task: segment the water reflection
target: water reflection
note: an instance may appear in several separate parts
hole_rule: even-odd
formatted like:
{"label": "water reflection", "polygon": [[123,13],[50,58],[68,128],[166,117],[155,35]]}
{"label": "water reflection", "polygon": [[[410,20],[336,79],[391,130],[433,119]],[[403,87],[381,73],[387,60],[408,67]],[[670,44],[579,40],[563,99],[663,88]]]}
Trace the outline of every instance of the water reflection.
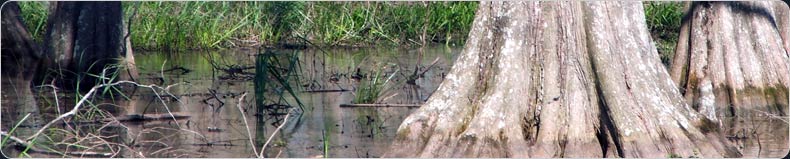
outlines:
{"label": "water reflection", "polygon": [[[405,75],[397,75],[390,96],[384,103],[421,103],[434,91],[451,65],[457,48],[434,47],[424,50],[423,60],[418,60],[419,50],[394,48],[322,50],[273,50],[272,56],[262,57],[259,50],[226,50],[218,52],[201,52],[179,53],[154,52],[140,53],[135,57],[141,74],[138,83],[168,87],[167,91],[141,88],[128,92],[129,101],[122,98],[107,99],[94,99],[94,103],[112,103],[102,106],[120,119],[132,115],[160,116],[166,114],[189,116],[174,121],[170,118],[142,121],[125,120],[119,123],[107,123],[80,122],[72,124],[93,133],[103,134],[105,140],[121,144],[110,146],[114,150],[121,150],[120,155],[127,157],[256,157],[254,150],[260,151],[263,144],[272,137],[264,153],[266,157],[379,157],[385,152],[399,124],[415,108],[397,107],[375,108],[339,108],[340,104],[350,104],[355,95],[353,91],[360,81],[359,75],[367,75],[376,69],[375,64],[390,64],[411,73],[419,61],[419,68],[424,69],[438,58],[438,63],[415,82],[418,86],[404,84]],[[75,98],[73,93],[61,93],[59,100],[62,110],[71,108]],[[268,71],[244,67],[260,68],[262,58],[276,58]],[[229,76],[224,70],[214,69],[218,66],[240,69],[235,76]],[[39,99],[53,101],[56,97],[42,93]],[[294,110],[286,123],[281,121],[288,110]],[[43,114],[57,114],[56,109],[46,109]],[[279,124],[284,124],[281,131],[271,136]],[[281,72],[283,79],[278,79],[271,74]],[[240,105],[238,99],[247,94]],[[257,108],[278,108],[281,110],[266,109],[260,110]],[[2,108],[10,108],[5,102]],[[293,90],[291,95],[286,86]]]}
{"label": "water reflection", "polygon": [[[403,107],[353,108],[342,108],[338,105],[351,103],[355,95],[354,90],[365,77],[383,65],[392,66],[383,70],[384,74],[396,74],[383,103],[398,104],[421,103],[431,95],[448,71],[459,49],[455,48],[434,47],[423,50],[413,49],[385,48],[337,50],[322,51],[318,50],[275,50],[269,55],[262,56],[260,50],[228,50],[217,52],[200,52],[178,53],[151,52],[138,54],[136,59],[141,74],[140,83],[171,87],[167,91],[139,88],[128,95],[131,100],[115,99],[96,99],[95,103],[114,103],[103,107],[116,116],[144,114],[173,114],[189,116],[175,121],[168,118],[149,121],[109,124],[100,131],[106,140],[121,143],[127,147],[116,146],[124,157],[256,157],[255,151],[260,151],[263,144],[271,140],[264,153],[266,157],[379,157],[386,152],[399,124],[416,108]],[[786,122],[762,116],[725,119],[725,125],[729,125],[728,138],[740,145],[745,157],[781,157],[788,152],[788,126]],[[58,97],[61,108],[42,106],[44,114],[58,114],[56,110],[67,110],[75,103],[73,94],[64,93]],[[19,113],[27,110],[6,110],[15,97],[5,97],[7,87],[3,87],[3,121],[16,121],[19,115],[9,116],[4,113],[14,112]],[[242,68],[233,78],[221,70],[214,69],[217,65]],[[414,84],[408,84],[408,77],[415,71],[415,66],[421,70],[426,70]],[[54,97],[42,89],[38,101],[54,101]],[[282,82],[271,75],[275,72],[285,75]],[[281,121],[288,111],[293,112],[286,123]],[[86,128],[95,130],[97,126],[83,123]],[[277,62],[261,63],[274,57],[278,58]],[[266,71],[260,69],[246,69],[243,67],[270,68]],[[273,133],[280,124],[284,124],[278,133]],[[8,122],[3,122],[3,130],[8,130]],[[286,86],[293,89],[294,95],[290,94]],[[3,152],[18,152],[7,149]],[[246,93],[245,99],[238,100]]]}

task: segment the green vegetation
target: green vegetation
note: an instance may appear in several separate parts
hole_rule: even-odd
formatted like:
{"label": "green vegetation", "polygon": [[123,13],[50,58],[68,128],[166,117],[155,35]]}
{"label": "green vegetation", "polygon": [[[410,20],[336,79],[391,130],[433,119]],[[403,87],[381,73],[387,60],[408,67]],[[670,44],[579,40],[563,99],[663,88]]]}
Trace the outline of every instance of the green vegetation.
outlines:
{"label": "green vegetation", "polygon": [[363,81],[355,91],[355,96],[352,103],[363,104],[380,102],[379,98],[382,94],[383,90],[386,90],[385,86],[387,86],[397,73],[399,69],[392,73],[387,77],[382,74],[386,68],[386,67],[376,70],[373,76],[367,77],[363,77]]}
{"label": "green vegetation", "polygon": [[[297,70],[301,69],[301,65],[299,63],[299,53],[295,52],[288,54],[281,54],[268,50],[263,50],[257,56],[255,67],[255,72],[253,81],[255,89],[256,105],[259,106],[258,113],[263,113],[264,109],[277,109],[272,106],[275,105],[285,105],[292,106],[286,98],[286,95],[290,95],[295,101],[299,107],[299,111],[304,111],[304,105],[298,97],[297,92],[298,87],[292,87],[295,81],[300,81],[297,71],[288,71],[291,70]],[[274,90],[273,92],[277,98],[275,99],[267,99],[271,102],[267,103],[265,94],[269,90]],[[278,111],[276,110],[268,110],[271,111]]]}
{"label": "green vegetation", "polygon": [[[421,37],[425,31],[426,43],[463,43],[471,26],[477,6],[477,2],[279,2],[193,2],[124,2],[125,22],[132,16],[132,41],[136,49],[157,50],[207,49],[252,46],[281,46],[285,44],[328,46],[418,45],[422,44]],[[656,42],[662,61],[667,64],[672,56],[677,40],[682,13],[682,2],[644,2],[648,26]],[[19,2],[27,26],[37,41],[41,41],[46,25],[48,2]]]}
{"label": "green vegetation", "polygon": [[677,44],[683,12],[683,3],[679,2],[644,2],[645,11],[648,27],[655,42],[663,64],[668,66],[674,54],[674,50]]}
{"label": "green vegetation", "polygon": [[[332,46],[412,45],[422,44],[421,39],[425,30],[426,42],[462,43],[466,37],[476,10],[477,2],[431,2],[426,5],[421,2],[207,2],[124,2],[125,22],[132,16],[131,36],[133,45],[138,49],[155,50],[207,49],[264,45],[269,46],[280,46],[284,44]],[[40,40],[45,26],[47,7],[47,2],[19,2],[25,19],[37,40]]]}
{"label": "green vegetation", "polygon": [[20,10],[22,11],[22,15],[23,21],[28,28],[28,30],[34,38],[35,41],[40,43],[44,40],[41,38],[45,32],[45,28],[48,14],[47,8],[48,2],[19,2]]}

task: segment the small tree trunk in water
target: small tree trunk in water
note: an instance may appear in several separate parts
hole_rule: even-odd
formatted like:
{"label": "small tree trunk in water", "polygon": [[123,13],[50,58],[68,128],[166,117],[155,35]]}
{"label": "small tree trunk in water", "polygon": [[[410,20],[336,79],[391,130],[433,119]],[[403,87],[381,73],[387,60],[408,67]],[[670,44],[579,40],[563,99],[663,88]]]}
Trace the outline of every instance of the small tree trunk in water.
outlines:
{"label": "small tree trunk in water", "polygon": [[788,44],[782,40],[782,36],[787,36],[787,17],[778,17],[789,13],[786,3],[778,2],[696,2],[691,4],[682,26],[674,61],[671,69],[672,77],[683,92],[686,98],[694,107],[707,116],[714,119],[719,115],[725,115],[730,116],[743,113],[748,110],[760,110],[784,116],[788,113],[788,88],[790,84],[790,63],[786,49]]}
{"label": "small tree trunk in water", "polygon": [[24,135],[28,130],[32,133],[34,127],[41,123],[41,119],[38,107],[36,105],[36,101],[31,90],[31,80],[37,69],[41,63],[42,56],[39,47],[33,40],[30,34],[27,30],[21,18],[19,7],[17,3],[12,1],[5,4],[2,8],[2,37],[0,47],[2,51],[2,76],[2,88],[2,113],[3,121],[15,121],[11,123],[4,123],[5,132],[12,126],[30,112],[31,116],[21,124],[16,134]]}
{"label": "small tree trunk in water", "polygon": [[122,15],[121,2],[52,2],[53,8],[48,20],[48,29],[45,41],[45,53],[49,56],[54,57],[54,70],[64,69],[70,71],[57,71],[55,73],[65,77],[65,85],[68,87],[74,87],[79,82],[81,88],[89,88],[102,81],[101,79],[87,74],[101,75],[105,68],[112,68],[107,70],[105,75],[109,78],[117,69],[110,66],[122,62],[121,58],[126,56],[124,50],[126,40],[124,38],[124,26],[122,20]]}
{"label": "small tree trunk in water", "polygon": [[[693,2],[687,8],[687,13],[681,26],[681,32],[670,72],[674,81],[692,107],[711,119],[721,122],[724,130],[729,130],[726,134],[731,135],[741,130],[737,125],[745,125],[741,118],[757,114],[764,115],[763,112],[786,117],[788,113],[788,90],[790,86],[790,60],[788,52],[790,45],[787,40],[790,33],[790,11],[786,3],[777,1],[765,2]],[[782,135],[771,139],[780,140],[785,147],[780,147],[787,150],[787,129],[778,129],[768,133]],[[745,157],[782,157],[764,153],[760,156],[753,156],[761,153],[749,153],[748,147],[743,150]],[[726,116],[728,120],[718,119]]]}
{"label": "small tree trunk in water", "polygon": [[[679,41],[671,71],[672,76],[688,100],[704,114],[712,118],[719,114],[733,115],[742,109],[756,109],[778,114],[787,114],[787,95],[790,84],[790,62],[780,33],[787,32],[790,28],[780,28],[773,13],[788,12],[787,6],[781,2],[697,2],[690,5],[689,13],[683,23]],[[780,5],[785,9],[778,9],[774,9],[774,5]]]}
{"label": "small tree trunk in water", "polygon": [[664,157],[672,156],[739,157],[737,151],[713,129],[710,122],[687,105],[662,65],[647,29],[641,2],[481,2],[464,51],[434,95],[418,110],[407,118],[400,127],[388,156],[399,157]]}

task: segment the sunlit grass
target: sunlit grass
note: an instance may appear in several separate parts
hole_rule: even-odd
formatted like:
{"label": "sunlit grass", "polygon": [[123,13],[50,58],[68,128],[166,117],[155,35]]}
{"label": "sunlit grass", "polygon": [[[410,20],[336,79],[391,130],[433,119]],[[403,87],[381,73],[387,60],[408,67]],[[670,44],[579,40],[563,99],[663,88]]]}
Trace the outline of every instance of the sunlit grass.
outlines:
{"label": "sunlit grass", "polygon": [[[305,39],[316,45],[329,46],[415,45],[420,43],[425,25],[425,34],[427,42],[456,43],[463,43],[477,8],[477,2],[431,2],[426,5],[421,2],[219,2],[192,1],[188,2],[124,2],[124,23],[132,16],[131,39],[136,49],[157,50],[207,49],[266,45],[274,47],[284,43],[306,45]],[[45,30],[48,2],[19,2],[22,9],[22,14],[35,39],[40,41]]]}
{"label": "sunlit grass", "polygon": [[647,25],[656,44],[663,64],[668,65],[673,57],[674,55],[674,50],[677,44],[679,31],[680,31],[681,19],[683,15],[683,3],[679,2],[644,2]]}

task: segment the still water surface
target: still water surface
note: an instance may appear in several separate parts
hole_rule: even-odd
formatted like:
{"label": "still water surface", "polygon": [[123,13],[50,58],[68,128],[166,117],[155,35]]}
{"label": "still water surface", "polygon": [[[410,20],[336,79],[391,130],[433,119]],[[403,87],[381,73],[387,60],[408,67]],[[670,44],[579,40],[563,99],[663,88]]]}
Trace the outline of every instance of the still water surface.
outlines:
{"label": "still water surface", "polygon": [[[131,145],[135,151],[121,150],[120,155],[127,157],[256,157],[255,152],[261,151],[261,146],[268,141],[269,145],[264,152],[265,157],[379,157],[387,151],[399,124],[417,107],[341,107],[340,104],[352,104],[356,90],[370,78],[364,78],[379,73],[383,77],[391,77],[379,99],[378,103],[420,105],[434,92],[450,67],[460,48],[432,47],[424,49],[382,48],[315,50],[265,50],[243,49],[202,52],[140,52],[135,57],[140,73],[139,83],[170,87],[169,92],[154,92],[143,87],[126,93],[130,100],[125,100],[121,97],[96,101],[100,106],[117,116],[144,114],[166,114],[171,113],[189,117],[175,121],[171,119],[137,122],[125,122],[104,127],[99,133],[108,136],[106,140]],[[738,118],[724,118],[725,124],[730,124],[727,137],[737,144],[746,157],[782,157],[788,153],[788,126],[785,120],[757,114]],[[74,93],[63,92],[57,96],[60,107],[41,106],[45,119],[51,119],[60,111],[70,110],[75,102]],[[263,53],[278,59],[265,65],[281,73],[287,87],[271,76],[256,76],[256,69],[262,68],[259,62]],[[47,89],[36,90],[41,105],[51,105],[55,98]],[[88,132],[106,125],[81,124],[77,126]],[[412,84],[406,80],[415,72],[416,66],[422,75]],[[241,72],[228,73],[216,68],[240,68]],[[7,155],[16,156],[19,151],[5,149]],[[13,111],[8,109],[8,100],[2,102],[4,111]],[[256,81],[264,91],[256,93]],[[6,93],[3,99],[17,99]],[[58,156],[33,155],[37,157],[54,157]],[[9,122],[4,122],[3,127],[7,129]],[[281,124],[280,132],[274,133]],[[10,118],[19,118],[18,114]]]}

